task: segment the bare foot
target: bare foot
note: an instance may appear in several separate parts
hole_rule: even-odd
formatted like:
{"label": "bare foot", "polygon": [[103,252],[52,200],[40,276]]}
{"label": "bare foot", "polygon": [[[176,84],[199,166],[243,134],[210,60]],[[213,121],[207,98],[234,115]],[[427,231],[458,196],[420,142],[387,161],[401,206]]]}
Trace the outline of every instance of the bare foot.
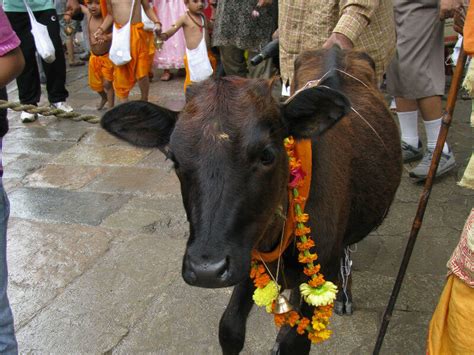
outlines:
{"label": "bare foot", "polygon": [[102,110],[107,102],[107,98],[102,97],[98,105],[97,106],[97,110]]}
{"label": "bare foot", "polygon": [[161,81],[168,81],[172,79],[172,75],[169,70],[164,70],[160,78]]}

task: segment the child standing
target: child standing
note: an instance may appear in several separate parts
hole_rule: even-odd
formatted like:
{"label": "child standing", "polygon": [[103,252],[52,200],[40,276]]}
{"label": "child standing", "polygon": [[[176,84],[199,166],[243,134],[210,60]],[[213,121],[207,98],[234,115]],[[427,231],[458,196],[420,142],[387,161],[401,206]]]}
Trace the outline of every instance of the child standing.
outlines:
{"label": "child standing", "polygon": [[[127,101],[130,91],[137,81],[139,86],[141,94],[141,100],[148,101],[149,87],[149,78],[148,76],[151,64],[150,47],[150,42],[151,38],[143,29],[143,25],[141,15],[141,6],[146,14],[155,25],[155,31],[158,35],[161,30],[161,24],[158,18],[149,4],[148,0],[107,0],[107,14],[103,22],[97,29],[93,36],[98,38],[113,25],[119,28],[128,24],[130,18],[131,25],[130,34],[130,47],[131,61],[126,64],[115,67],[113,85],[116,96],[122,101]],[[112,41],[116,40],[112,37]]]}
{"label": "child standing", "polygon": [[[87,18],[88,29],[91,52],[89,60],[88,76],[89,86],[100,95],[101,99],[97,107],[98,110],[103,109],[106,103],[108,108],[114,107],[114,93],[112,85],[113,80],[114,66],[110,60],[108,54],[111,44],[112,37],[111,33],[104,33],[99,37],[95,37],[91,34],[96,32],[99,27],[103,22],[103,18],[100,7],[100,0],[86,0],[87,7],[81,4],[81,10]],[[69,22],[70,18],[66,13],[64,21]]]}
{"label": "child standing", "polygon": [[184,85],[184,90],[186,91],[187,86],[193,82],[203,81],[211,76],[216,65],[216,60],[209,48],[209,43],[208,22],[202,12],[204,8],[204,1],[200,0],[184,0],[188,10],[167,31],[161,34],[161,39],[165,41],[175,34],[181,28],[183,28],[186,45],[186,55],[184,58],[184,62],[186,70],[186,77]]}
{"label": "child standing", "polygon": [[[157,51],[154,57],[154,66],[158,69],[164,70],[159,80],[166,81],[172,79],[172,74],[169,69],[184,69],[184,64],[183,59],[185,55],[185,50],[186,46],[183,31],[179,30],[170,40],[165,43],[160,51]],[[163,27],[168,28],[178,20],[186,11],[186,7],[183,0],[154,0],[154,5],[160,15],[163,22]]]}

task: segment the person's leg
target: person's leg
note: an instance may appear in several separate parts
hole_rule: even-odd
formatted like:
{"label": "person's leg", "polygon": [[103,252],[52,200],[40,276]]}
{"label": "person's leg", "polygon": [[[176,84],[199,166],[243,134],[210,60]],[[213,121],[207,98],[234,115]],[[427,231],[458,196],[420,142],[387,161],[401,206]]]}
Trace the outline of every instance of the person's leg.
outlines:
{"label": "person's leg", "polygon": [[21,48],[26,64],[23,71],[16,79],[19,93],[19,99],[22,104],[36,104],[40,101],[41,90],[38,67],[36,60],[36,50],[33,37],[31,33],[31,26],[27,13],[9,12],[7,16],[14,30],[21,41],[20,50]]}
{"label": "person's leg", "polygon": [[247,77],[247,66],[246,61],[244,55],[244,51],[234,46],[223,46],[219,47],[222,65],[227,76],[234,75],[243,77]]}
{"label": "person's leg", "polygon": [[113,89],[111,81],[104,80],[104,88],[107,98],[107,108],[109,108],[109,109],[114,107],[114,102],[115,98]]}
{"label": "person's leg", "polygon": [[[422,115],[427,137],[427,148],[422,160],[409,174],[411,177],[423,180],[427,178],[431,164],[433,152],[436,146],[442,122],[443,111],[441,97],[439,96],[432,96],[419,99],[417,101]],[[446,142],[445,142],[436,173],[437,176],[444,174],[453,169],[455,165],[455,159]]]}
{"label": "person's leg", "polygon": [[[7,269],[6,246],[6,242],[7,225],[9,214],[9,202],[0,178],[0,354],[5,354],[12,355],[18,353],[17,344],[14,331],[14,326],[13,317],[7,295],[8,273]],[[7,100],[6,88],[0,88],[0,99]],[[7,110],[3,108],[0,112],[0,120],[6,119]],[[1,145],[1,137],[0,139],[0,147]]]}
{"label": "person's leg", "polygon": [[148,75],[138,79],[138,83],[141,95],[141,100],[146,101],[148,101],[150,83]]}
{"label": "person's leg", "polygon": [[416,100],[395,97],[396,105],[396,112],[399,123],[402,143],[402,154],[403,162],[406,163],[421,159],[423,155],[418,133],[418,106]]}
{"label": "person's leg", "polygon": [[47,26],[49,35],[55,48],[55,61],[51,63],[47,63],[42,61],[47,80],[46,88],[47,88],[49,102],[53,104],[61,102],[65,102],[68,96],[68,92],[65,87],[66,79],[66,66],[64,53],[60,36],[60,29],[57,17],[56,12],[53,8],[52,10],[48,10],[35,12],[35,16],[38,21],[39,22]]}
{"label": "person's leg", "polygon": [[[434,96],[423,98],[418,100],[418,103],[423,119],[427,136],[427,148],[434,151],[441,126],[441,122],[443,114],[442,101],[440,96]],[[444,144],[443,152],[448,154],[449,150],[447,143]]]}

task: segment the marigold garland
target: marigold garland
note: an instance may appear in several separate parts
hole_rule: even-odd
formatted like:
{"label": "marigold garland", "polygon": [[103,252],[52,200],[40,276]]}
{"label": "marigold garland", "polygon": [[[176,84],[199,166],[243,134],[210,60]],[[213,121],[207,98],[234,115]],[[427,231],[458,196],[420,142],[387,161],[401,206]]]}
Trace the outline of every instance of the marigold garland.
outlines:
{"label": "marigold garland", "polygon": [[[296,332],[301,335],[306,333],[312,343],[319,343],[328,339],[331,334],[331,330],[327,329],[332,312],[334,299],[336,298],[337,288],[332,282],[326,281],[320,271],[320,264],[315,263],[318,258],[318,254],[309,252],[316,245],[310,235],[311,229],[303,224],[309,221],[309,215],[302,211],[301,203],[305,201],[305,197],[299,195],[298,188],[302,186],[304,179],[306,175],[301,166],[301,162],[295,155],[295,142],[292,136],[284,139],[284,144],[289,160],[289,167],[291,178],[288,186],[292,194],[295,217],[295,226],[294,234],[297,239],[296,246],[299,252],[298,261],[305,264],[304,273],[310,278],[308,282],[300,285],[300,290],[305,301],[314,308],[311,320],[294,311],[274,315],[274,322],[278,328],[286,324],[292,327],[297,326]],[[268,312],[272,312],[280,288],[270,277],[262,264],[258,260],[252,259],[250,276],[253,280],[256,288],[254,295],[254,300],[257,305],[265,306]]]}

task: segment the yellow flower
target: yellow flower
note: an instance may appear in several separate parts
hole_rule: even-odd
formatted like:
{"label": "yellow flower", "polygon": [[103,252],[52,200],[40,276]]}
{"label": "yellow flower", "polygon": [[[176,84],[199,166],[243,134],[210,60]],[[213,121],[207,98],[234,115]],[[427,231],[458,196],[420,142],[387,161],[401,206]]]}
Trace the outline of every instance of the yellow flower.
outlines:
{"label": "yellow flower", "polygon": [[[265,287],[261,288],[257,288],[254,292],[253,299],[256,305],[259,306],[263,306],[267,307],[267,312],[268,310],[268,306],[271,306],[272,302],[277,298],[279,291],[279,287],[274,281],[270,281]],[[271,311],[271,307],[270,307],[270,311]]]}
{"label": "yellow flower", "polygon": [[300,287],[301,294],[304,296],[305,301],[309,304],[317,307],[320,306],[324,306],[332,303],[336,299],[337,287],[331,281],[326,281],[321,287],[314,288],[305,283],[301,284]]}

